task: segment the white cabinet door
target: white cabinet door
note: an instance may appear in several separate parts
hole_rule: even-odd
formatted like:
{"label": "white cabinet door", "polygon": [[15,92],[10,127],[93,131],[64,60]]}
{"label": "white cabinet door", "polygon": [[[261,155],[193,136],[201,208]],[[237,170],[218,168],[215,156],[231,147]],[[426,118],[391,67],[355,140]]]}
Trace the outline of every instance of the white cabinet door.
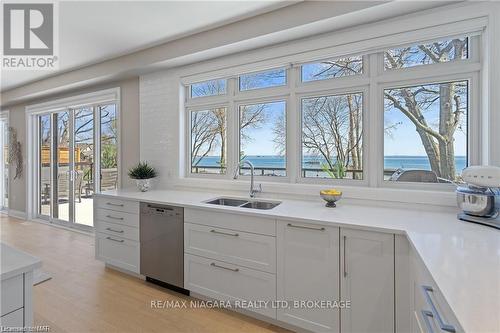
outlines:
{"label": "white cabinet door", "polygon": [[340,232],[341,288],[341,300],[350,301],[350,308],[341,310],[341,333],[353,332],[357,333],[368,332],[373,333],[378,332],[385,333],[394,331],[394,235],[390,234],[341,228]]}
{"label": "white cabinet door", "polygon": [[290,302],[291,307],[278,309],[277,318],[282,321],[302,328],[317,332],[339,332],[339,309],[327,308],[308,308],[304,306],[295,307],[291,302],[310,301],[337,301],[339,297],[339,228],[285,221],[278,221],[277,240],[277,260],[278,264],[277,277],[277,292],[278,300]]}

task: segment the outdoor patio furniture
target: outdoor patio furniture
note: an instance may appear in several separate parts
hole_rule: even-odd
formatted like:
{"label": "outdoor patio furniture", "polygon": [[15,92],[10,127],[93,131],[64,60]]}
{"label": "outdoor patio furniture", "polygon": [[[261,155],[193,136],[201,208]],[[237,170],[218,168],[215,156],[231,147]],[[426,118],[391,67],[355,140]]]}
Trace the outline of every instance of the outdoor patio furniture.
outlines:
{"label": "outdoor patio furniture", "polygon": [[[58,198],[65,198],[69,199],[69,173],[66,171],[60,171],[58,175]],[[83,171],[75,171],[75,175],[74,188],[75,197],[79,199],[77,201],[81,203],[82,195]]]}
{"label": "outdoor patio furniture", "polygon": [[393,181],[412,182],[416,182],[435,183],[439,182],[438,178],[435,172],[427,170],[411,170],[397,169],[392,175],[389,180]]}

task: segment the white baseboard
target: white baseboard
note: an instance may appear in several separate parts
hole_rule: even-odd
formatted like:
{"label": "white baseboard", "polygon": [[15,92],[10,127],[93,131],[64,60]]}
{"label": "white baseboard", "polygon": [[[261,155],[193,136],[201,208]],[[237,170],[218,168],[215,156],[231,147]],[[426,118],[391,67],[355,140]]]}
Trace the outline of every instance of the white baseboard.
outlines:
{"label": "white baseboard", "polygon": [[26,220],[27,216],[27,214],[25,212],[11,209],[8,209],[8,215],[12,217],[24,220]]}

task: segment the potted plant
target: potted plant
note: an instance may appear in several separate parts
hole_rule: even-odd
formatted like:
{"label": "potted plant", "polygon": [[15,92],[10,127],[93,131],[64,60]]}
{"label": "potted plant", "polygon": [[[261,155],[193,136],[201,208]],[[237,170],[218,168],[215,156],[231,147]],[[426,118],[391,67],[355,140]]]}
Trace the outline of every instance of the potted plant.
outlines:
{"label": "potted plant", "polygon": [[128,174],[131,179],[135,179],[137,186],[140,191],[145,192],[151,187],[150,180],[156,177],[157,173],[155,169],[146,162],[141,162],[136,166],[129,170]]}

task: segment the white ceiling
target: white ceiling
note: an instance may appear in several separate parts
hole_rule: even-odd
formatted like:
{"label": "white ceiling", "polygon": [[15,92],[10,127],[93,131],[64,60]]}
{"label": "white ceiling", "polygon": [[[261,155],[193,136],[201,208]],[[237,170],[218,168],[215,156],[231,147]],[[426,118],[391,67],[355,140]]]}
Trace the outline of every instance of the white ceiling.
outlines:
{"label": "white ceiling", "polygon": [[59,71],[2,71],[1,90],[5,91],[43,78],[129,53],[158,44],[186,35],[204,30],[282,7],[297,2],[278,0],[254,1],[238,1],[106,1],[102,2],[92,1],[69,1],[59,2]]}

